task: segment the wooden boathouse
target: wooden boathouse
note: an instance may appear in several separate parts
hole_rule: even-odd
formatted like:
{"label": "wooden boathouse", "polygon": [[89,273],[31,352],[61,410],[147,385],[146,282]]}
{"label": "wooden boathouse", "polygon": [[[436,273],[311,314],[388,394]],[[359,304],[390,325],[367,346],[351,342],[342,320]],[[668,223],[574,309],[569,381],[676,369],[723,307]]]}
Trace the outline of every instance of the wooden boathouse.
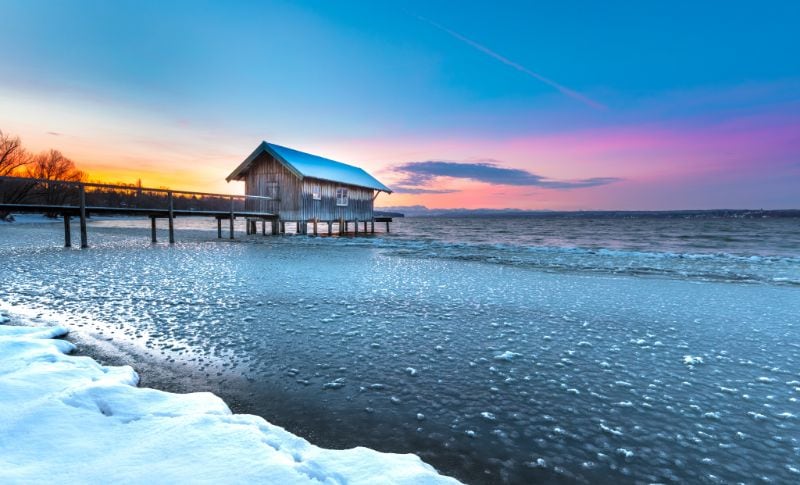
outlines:
{"label": "wooden boathouse", "polygon": [[[310,223],[314,234],[317,235],[318,223],[327,223],[327,234],[332,234],[333,223],[338,223],[338,233],[348,232],[349,225],[353,224],[357,235],[361,230],[362,223],[364,233],[375,231],[375,222],[384,222],[388,233],[391,218],[374,216],[374,201],[381,192],[392,193],[390,189],[361,168],[264,141],[227,177],[227,181],[245,181],[245,195],[254,197],[247,201],[246,211],[276,214],[281,233],[286,233],[286,222],[294,223],[298,234],[307,234]],[[248,232],[255,232],[255,221],[247,223]]]}

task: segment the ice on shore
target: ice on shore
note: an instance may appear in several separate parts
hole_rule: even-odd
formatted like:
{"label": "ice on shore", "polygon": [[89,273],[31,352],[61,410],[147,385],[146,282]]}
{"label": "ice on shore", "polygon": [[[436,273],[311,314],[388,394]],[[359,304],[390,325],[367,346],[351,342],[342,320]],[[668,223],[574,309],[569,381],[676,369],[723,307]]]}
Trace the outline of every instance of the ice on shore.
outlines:
{"label": "ice on shore", "polygon": [[210,393],[177,394],[136,387],[139,377],[131,367],[104,367],[91,358],[65,355],[76,349],[72,343],[55,338],[67,334],[65,327],[34,328],[0,325],[0,483],[199,483],[459,483],[454,479],[442,476],[415,455],[382,453],[362,447],[345,450],[322,449],[257,416],[233,414],[220,398]]}
{"label": "ice on shore", "polygon": [[692,366],[704,363],[703,357],[697,356],[685,355],[683,358],[683,363],[687,365],[688,366]]}
{"label": "ice on shore", "polygon": [[501,353],[494,356],[494,360],[503,361],[511,361],[518,357],[520,357],[522,354],[510,351],[505,351]]}

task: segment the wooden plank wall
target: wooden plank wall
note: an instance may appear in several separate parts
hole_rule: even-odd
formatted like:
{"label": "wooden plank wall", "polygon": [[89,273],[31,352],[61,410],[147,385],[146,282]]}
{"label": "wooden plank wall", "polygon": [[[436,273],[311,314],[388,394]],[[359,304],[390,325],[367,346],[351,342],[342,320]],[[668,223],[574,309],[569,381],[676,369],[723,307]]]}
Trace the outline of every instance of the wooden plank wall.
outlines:
{"label": "wooden plank wall", "polygon": [[[292,172],[267,153],[263,153],[252,165],[245,178],[245,194],[272,197],[271,201],[248,200],[246,210],[250,211],[278,213],[281,220],[310,220],[315,218],[323,221],[344,219],[349,221],[358,220],[371,220],[373,216],[374,191],[370,189],[309,178],[301,180]],[[341,187],[348,188],[348,206],[336,206],[336,189]],[[316,185],[321,188],[322,200],[313,200],[313,190]]]}
{"label": "wooden plank wall", "polygon": [[[302,209],[301,220],[318,219],[323,221],[330,220],[338,220],[342,217],[346,220],[371,220],[373,216],[373,199],[374,191],[370,189],[309,178],[305,178],[302,183],[302,200],[301,205]],[[336,191],[339,187],[348,189],[348,206],[336,206]],[[321,200],[313,200],[313,190],[316,185],[320,186]]]}
{"label": "wooden plank wall", "polygon": [[245,178],[245,194],[250,195],[265,196],[273,198],[269,201],[263,200],[247,200],[247,210],[252,211],[278,213],[281,218],[287,220],[294,220],[299,218],[301,214],[301,181],[282,164],[275,160],[271,155],[263,153],[252,165]]}

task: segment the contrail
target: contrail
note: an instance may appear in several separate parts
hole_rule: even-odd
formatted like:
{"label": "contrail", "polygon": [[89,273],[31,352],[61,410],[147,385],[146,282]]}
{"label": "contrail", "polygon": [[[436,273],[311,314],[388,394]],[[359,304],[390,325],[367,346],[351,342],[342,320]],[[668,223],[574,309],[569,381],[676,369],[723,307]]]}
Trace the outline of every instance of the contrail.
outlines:
{"label": "contrail", "polygon": [[598,110],[605,110],[606,106],[593,100],[550,79],[530,70],[523,66],[456,32],[434,21],[419,15],[414,15],[419,19],[484,53],[501,62],[527,75],[556,89],[563,94]]}

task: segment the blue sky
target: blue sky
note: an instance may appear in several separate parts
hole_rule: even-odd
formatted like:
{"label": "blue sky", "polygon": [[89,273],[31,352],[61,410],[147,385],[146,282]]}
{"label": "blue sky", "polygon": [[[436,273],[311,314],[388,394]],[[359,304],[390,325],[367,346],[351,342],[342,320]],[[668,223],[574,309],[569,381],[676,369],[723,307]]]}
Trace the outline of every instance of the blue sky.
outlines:
{"label": "blue sky", "polygon": [[[797,182],[798,141],[789,134],[797,123],[800,98],[800,38],[795,20],[800,18],[799,2],[323,2],[58,2],[6,0],[0,30],[5,59],[0,66],[0,129],[18,134],[34,148],[58,147],[103,177],[134,177],[135,160],[147,178],[164,182],[164,166],[174,166],[174,178],[225,189],[219,180],[263,138],[362,165],[392,183],[405,175],[392,169],[416,162],[491,163],[555,180],[616,179],[606,187],[564,190],[537,188],[534,198],[517,193],[510,201],[485,197],[499,185],[489,178],[484,186],[446,174],[426,180],[448,194],[398,196],[392,203],[423,203],[440,207],[471,201],[527,208],[678,208],[682,203],[665,188],[654,202],[612,192],[647,193],[643,186],[627,185],[660,176],[679,193],[696,186],[688,200],[694,206],[735,206],[743,184],[764,184],[742,203],[780,207],[800,204],[782,184],[766,180],[776,172]],[[747,160],[722,160],[702,150],[727,136],[748,137]],[[780,150],[758,151],[761,126],[774,126]],[[519,66],[598,104],[598,109],[513,66]],[[586,139],[601,147],[576,159],[571,146]],[[666,132],[675,145],[643,147],[640,142]],[[720,187],[717,176],[725,166],[742,176]],[[620,157],[603,150],[602,136],[611,141]],[[699,133],[716,141],[710,145],[692,138]],[[710,167],[701,174],[675,166]],[[202,159],[204,169],[194,171],[188,162]],[[760,176],[752,169],[765,166]]]}

